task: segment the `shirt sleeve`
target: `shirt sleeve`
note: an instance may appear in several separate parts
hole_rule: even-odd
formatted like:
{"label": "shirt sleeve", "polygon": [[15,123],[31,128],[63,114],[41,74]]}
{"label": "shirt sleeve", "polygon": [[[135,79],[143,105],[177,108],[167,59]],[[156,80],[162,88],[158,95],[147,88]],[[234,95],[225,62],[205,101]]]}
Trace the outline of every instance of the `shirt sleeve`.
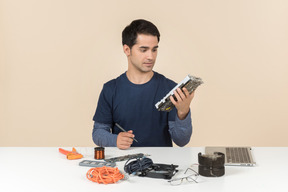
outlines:
{"label": "shirt sleeve", "polygon": [[113,104],[112,98],[113,92],[115,85],[114,81],[110,81],[109,83],[104,84],[104,85],[99,97],[98,103],[94,117],[93,116],[94,123],[92,135],[93,142],[98,146],[107,147],[116,147],[117,145],[117,135],[111,133],[111,128],[113,123],[112,112],[112,102]]}
{"label": "shirt sleeve", "polygon": [[117,145],[117,135],[111,133],[111,125],[107,124],[100,123],[96,122],[94,122],[94,124],[92,136],[94,142],[97,146],[108,147],[116,147]]}
{"label": "shirt sleeve", "polygon": [[113,88],[110,86],[106,84],[105,83],[99,97],[97,106],[95,114],[93,118],[94,121],[97,122],[105,124],[110,124],[113,122],[112,117],[112,102]]}
{"label": "shirt sleeve", "polygon": [[169,131],[172,139],[175,144],[181,147],[182,147],[189,143],[192,133],[192,124],[191,113],[190,110],[185,119],[181,120],[178,117],[176,113],[175,121],[169,121],[168,123],[169,127]]}

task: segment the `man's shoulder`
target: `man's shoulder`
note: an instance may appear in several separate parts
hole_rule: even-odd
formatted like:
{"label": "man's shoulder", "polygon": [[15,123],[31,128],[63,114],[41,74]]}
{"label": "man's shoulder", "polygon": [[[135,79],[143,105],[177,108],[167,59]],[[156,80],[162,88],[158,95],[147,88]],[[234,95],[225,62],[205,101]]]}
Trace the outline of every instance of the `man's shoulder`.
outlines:
{"label": "man's shoulder", "polygon": [[117,83],[119,83],[120,79],[124,77],[122,76],[126,74],[124,73],[119,76],[106,82],[105,84],[104,82],[104,88],[105,88],[111,89],[112,87],[112,89],[116,87]]}
{"label": "man's shoulder", "polygon": [[111,88],[115,87],[116,83],[116,78],[114,79],[112,79],[108,81],[105,83],[104,84],[104,88]]}
{"label": "man's shoulder", "polygon": [[170,86],[175,86],[177,83],[169,78],[165,77],[164,75],[157,72],[154,72],[156,76],[156,79],[160,82],[166,84],[168,84]]}

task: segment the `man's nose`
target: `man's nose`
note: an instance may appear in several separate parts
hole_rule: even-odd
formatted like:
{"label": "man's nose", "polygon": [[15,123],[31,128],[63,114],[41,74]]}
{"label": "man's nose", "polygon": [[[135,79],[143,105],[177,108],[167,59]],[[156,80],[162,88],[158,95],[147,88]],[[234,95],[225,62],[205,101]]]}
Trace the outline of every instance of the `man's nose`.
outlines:
{"label": "man's nose", "polygon": [[147,51],[147,56],[146,56],[148,60],[149,58],[149,60],[153,59],[153,52],[151,51]]}

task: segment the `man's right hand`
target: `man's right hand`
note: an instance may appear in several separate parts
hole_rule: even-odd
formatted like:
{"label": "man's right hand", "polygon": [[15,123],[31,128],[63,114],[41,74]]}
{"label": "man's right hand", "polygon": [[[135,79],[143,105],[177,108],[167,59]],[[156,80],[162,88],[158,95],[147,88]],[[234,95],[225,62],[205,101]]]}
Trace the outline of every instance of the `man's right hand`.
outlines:
{"label": "man's right hand", "polygon": [[117,147],[120,149],[127,149],[131,147],[129,146],[131,146],[133,142],[134,134],[132,134],[133,131],[131,130],[127,132],[120,132],[117,137]]}

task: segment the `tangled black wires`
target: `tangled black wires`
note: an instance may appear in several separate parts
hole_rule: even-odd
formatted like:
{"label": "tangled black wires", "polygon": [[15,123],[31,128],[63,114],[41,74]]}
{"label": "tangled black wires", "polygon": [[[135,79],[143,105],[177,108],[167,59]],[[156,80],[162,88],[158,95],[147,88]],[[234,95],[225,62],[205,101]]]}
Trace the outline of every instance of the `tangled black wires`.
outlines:
{"label": "tangled black wires", "polygon": [[[143,171],[148,169],[153,165],[153,161],[149,158],[144,157],[140,158],[132,158],[127,161],[124,166],[124,171],[129,174],[135,173],[138,172],[143,172]],[[137,160],[132,161],[130,160],[135,159]]]}

